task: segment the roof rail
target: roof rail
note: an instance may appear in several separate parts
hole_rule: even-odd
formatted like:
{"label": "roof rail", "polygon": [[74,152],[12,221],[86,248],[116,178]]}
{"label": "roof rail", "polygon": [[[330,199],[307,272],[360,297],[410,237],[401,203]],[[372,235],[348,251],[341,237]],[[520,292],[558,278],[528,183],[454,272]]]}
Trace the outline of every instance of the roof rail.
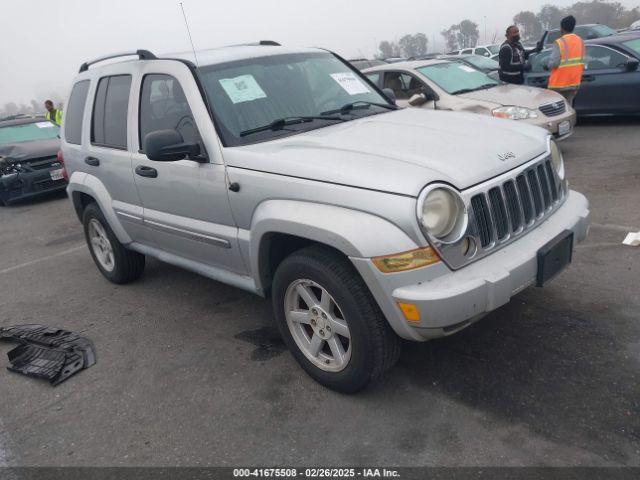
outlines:
{"label": "roof rail", "polygon": [[158,58],[154,54],[147,50],[141,49],[132,52],[125,52],[117,53],[97,58],[93,60],[83,63],[78,71],[81,73],[88,70],[89,66],[97,63],[115,58],[127,56],[138,56],[142,60],[153,60]]}

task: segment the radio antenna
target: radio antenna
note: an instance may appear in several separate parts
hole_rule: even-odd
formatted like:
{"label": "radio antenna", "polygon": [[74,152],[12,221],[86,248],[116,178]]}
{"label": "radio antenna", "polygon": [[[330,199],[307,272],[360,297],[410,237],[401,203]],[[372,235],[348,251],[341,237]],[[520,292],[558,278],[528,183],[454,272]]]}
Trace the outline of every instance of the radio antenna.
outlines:
{"label": "radio antenna", "polygon": [[187,18],[184,10],[183,3],[179,1],[179,5],[182,11],[185,24],[188,34],[192,49],[193,52],[196,65],[197,66],[199,67],[199,63],[197,57],[196,52],[192,38]]}

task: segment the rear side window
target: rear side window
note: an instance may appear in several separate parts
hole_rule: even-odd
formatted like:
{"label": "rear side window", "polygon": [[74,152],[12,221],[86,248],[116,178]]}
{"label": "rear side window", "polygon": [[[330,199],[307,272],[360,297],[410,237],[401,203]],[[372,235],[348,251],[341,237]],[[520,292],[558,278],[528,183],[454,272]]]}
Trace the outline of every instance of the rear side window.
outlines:
{"label": "rear side window", "polygon": [[85,107],[90,81],[84,80],[75,84],[72,90],[67,106],[65,117],[64,127],[65,139],[67,143],[76,144],[81,144],[82,123],[84,115]]}
{"label": "rear side window", "polygon": [[127,149],[127,119],[131,80],[131,75],[120,75],[101,78],[99,82],[94,103],[91,142],[96,145],[121,149]]}
{"label": "rear side window", "polygon": [[183,90],[177,80],[171,76],[162,74],[151,74],[145,76],[143,80],[140,100],[139,133],[140,151],[144,153],[144,138],[148,133],[159,130],[174,129],[180,133],[186,143],[200,143],[200,137],[190,108]]}

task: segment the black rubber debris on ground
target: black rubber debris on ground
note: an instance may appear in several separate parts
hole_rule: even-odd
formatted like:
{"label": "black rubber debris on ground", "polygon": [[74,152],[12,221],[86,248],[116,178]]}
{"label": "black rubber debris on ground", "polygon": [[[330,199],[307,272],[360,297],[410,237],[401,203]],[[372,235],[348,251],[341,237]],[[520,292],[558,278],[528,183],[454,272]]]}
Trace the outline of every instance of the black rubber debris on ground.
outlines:
{"label": "black rubber debris on ground", "polygon": [[32,324],[0,328],[0,340],[20,343],[20,345],[7,353],[11,366],[6,368],[10,371],[36,378],[47,379],[54,386],[60,384],[79,371],[89,367],[96,363],[95,349],[92,341],[74,332],[40,325]]}

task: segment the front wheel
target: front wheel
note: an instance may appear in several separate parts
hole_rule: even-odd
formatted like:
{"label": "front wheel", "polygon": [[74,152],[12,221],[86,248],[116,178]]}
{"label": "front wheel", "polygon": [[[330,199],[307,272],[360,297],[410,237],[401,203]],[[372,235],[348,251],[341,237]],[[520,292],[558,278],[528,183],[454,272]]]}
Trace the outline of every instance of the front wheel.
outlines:
{"label": "front wheel", "polygon": [[145,265],[145,256],[127,249],[119,241],[113,232],[100,209],[96,203],[91,203],[85,209],[83,215],[83,222],[86,241],[93,259],[96,265],[105,278],[114,283],[119,284],[129,283],[137,279],[142,275]]}
{"label": "front wheel", "polygon": [[282,262],[275,273],[273,287],[273,305],[278,328],[295,358],[308,374],[321,384],[338,391],[352,393],[362,389],[394,365],[400,354],[400,340],[391,329],[368,289],[351,264],[337,252],[321,246],[312,246],[294,253]]}

